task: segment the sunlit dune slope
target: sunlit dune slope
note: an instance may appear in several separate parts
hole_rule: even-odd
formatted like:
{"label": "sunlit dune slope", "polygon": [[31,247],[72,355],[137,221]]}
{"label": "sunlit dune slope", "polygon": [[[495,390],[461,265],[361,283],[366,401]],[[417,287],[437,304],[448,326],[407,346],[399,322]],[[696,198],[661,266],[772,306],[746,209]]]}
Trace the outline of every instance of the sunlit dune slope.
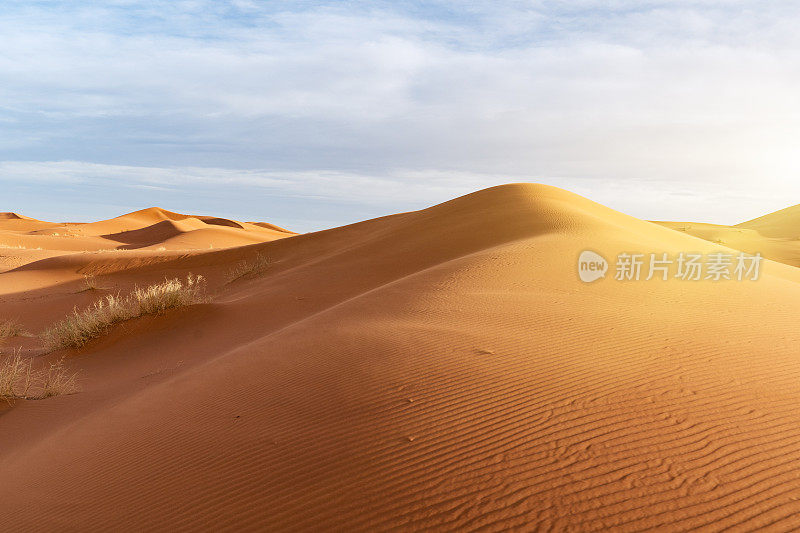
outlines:
{"label": "sunlit dune slope", "polygon": [[794,206],[756,219],[733,226],[729,226],[687,222],[656,222],[662,225],[706,240],[750,253],[760,253],[767,258],[794,266],[800,266],[800,206]]}
{"label": "sunlit dune slope", "polygon": [[800,204],[736,225],[740,227],[755,230],[767,237],[780,238],[784,238],[796,240],[800,240]]}
{"label": "sunlit dune slope", "polygon": [[[86,296],[74,290],[81,271],[94,267],[103,282],[121,288],[191,271],[209,278],[210,303],[126,323],[80,350],[61,353],[81,373],[82,393],[39,401],[20,401],[0,416],[0,475],[15,482],[0,485],[0,517],[9,529],[57,530],[78,523],[85,529],[342,530],[571,530],[575,531],[800,528],[800,378],[800,333],[795,324],[800,305],[800,270],[767,260],[759,281],[615,281],[612,273],[589,285],[577,276],[577,255],[588,248],[611,260],[621,253],[732,251],[728,248],[616,212],[566,191],[541,185],[515,184],[480,191],[427,209],[239,248],[164,254],[154,263],[114,264],[112,255],[54,257],[0,275],[0,310],[14,308],[28,322],[48,313],[42,299],[68,303]],[[267,271],[228,283],[225,272],[258,254],[271,259]]]}

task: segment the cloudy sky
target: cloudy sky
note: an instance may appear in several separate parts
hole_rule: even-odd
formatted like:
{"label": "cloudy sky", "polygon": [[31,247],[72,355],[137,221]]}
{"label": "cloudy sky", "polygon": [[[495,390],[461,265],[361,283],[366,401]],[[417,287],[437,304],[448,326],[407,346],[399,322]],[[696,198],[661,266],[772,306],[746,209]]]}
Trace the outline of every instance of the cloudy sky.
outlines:
{"label": "cloudy sky", "polygon": [[177,211],[270,221],[302,232],[430,205],[480,188],[506,182],[531,181],[558,185],[638,217],[735,223],[800,201],[800,3],[783,1],[649,0],[336,1],[176,0],[37,1],[3,0],[0,4],[0,208],[52,220],[91,220],[154,205]]}

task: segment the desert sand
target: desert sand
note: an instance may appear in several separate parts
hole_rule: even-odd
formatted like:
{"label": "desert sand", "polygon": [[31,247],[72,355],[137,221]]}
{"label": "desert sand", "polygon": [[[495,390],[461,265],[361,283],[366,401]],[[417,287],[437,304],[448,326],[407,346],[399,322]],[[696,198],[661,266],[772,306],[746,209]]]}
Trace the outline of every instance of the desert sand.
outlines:
{"label": "desert sand", "polygon": [[800,205],[764,216],[757,219],[732,226],[685,222],[655,222],[661,225],[727,247],[753,254],[760,253],[766,258],[800,268]]}
{"label": "desert sand", "polygon": [[[544,185],[512,184],[479,191],[421,211],[398,214],[311,234],[296,234],[272,225],[179,214],[154,208],[90,224],[53,224],[11,214],[0,215],[0,319],[16,319],[31,335],[4,338],[2,358],[16,350],[41,365],[60,358],[77,374],[78,392],[41,399],[15,399],[0,406],[0,519],[8,531],[141,530],[459,530],[639,531],[800,529],[800,273],[798,259],[799,207],[732,227],[641,221],[566,191]],[[100,298],[190,273],[207,278],[206,302],[124,322],[84,346],[47,353],[35,334]],[[612,258],[623,252],[759,252],[766,257],[758,281],[616,281],[612,273],[592,284],[578,279],[576,260],[585,248]],[[266,269],[231,281],[230,270],[257,257],[268,258]]]}

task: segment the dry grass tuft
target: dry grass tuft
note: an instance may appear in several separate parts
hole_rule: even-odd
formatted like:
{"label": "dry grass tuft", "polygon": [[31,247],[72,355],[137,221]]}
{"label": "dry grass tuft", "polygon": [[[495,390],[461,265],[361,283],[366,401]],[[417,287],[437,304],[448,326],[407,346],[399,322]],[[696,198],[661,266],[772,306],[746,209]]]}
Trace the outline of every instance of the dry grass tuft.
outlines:
{"label": "dry grass tuft", "polygon": [[10,403],[15,399],[42,399],[62,394],[69,394],[77,391],[76,378],[76,373],[69,372],[64,365],[63,359],[49,365],[42,369],[34,369],[32,358],[23,358],[20,353],[16,353],[5,357],[0,357],[0,398]]}
{"label": "dry grass tuft", "polygon": [[50,364],[47,368],[39,372],[38,395],[34,399],[41,399],[59,395],[72,393],[77,391],[76,377],[77,373],[71,373],[66,369],[63,358],[58,361]]}
{"label": "dry grass tuft", "polygon": [[26,334],[25,330],[23,328],[17,321],[13,320],[0,320],[0,338],[22,336]]}
{"label": "dry grass tuft", "polygon": [[189,275],[185,281],[176,278],[144,288],[136,288],[132,295],[133,304],[137,311],[137,316],[159,313],[167,309],[191,305],[202,301],[202,291],[206,280],[202,275],[195,276]]}
{"label": "dry grass tuft", "polygon": [[99,286],[98,281],[95,274],[84,274],[82,288],[77,291],[79,293],[90,291],[107,291],[108,287]]}
{"label": "dry grass tuft", "polygon": [[25,397],[30,389],[32,378],[32,372],[31,361],[28,359],[23,359],[19,353],[17,353],[0,359],[0,398],[4,399],[8,401],[15,398]]}
{"label": "dry grass tuft", "polygon": [[100,335],[113,325],[117,323],[134,317],[133,308],[122,299],[113,295],[109,295],[96,302],[90,307],[81,311],[75,310],[63,320],[55,324],[41,335],[47,348],[51,350],[69,347],[80,347],[89,340]]}
{"label": "dry grass tuft", "polygon": [[243,260],[236,263],[226,275],[226,283],[230,283],[243,278],[257,275],[264,272],[270,268],[275,262],[269,257],[260,253],[252,260]]}
{"label": "dry grass tuft", "polygon": [[41,336],[49,350],[80,347],[90,340],[103,334],[111,327],[120,322],[141,316],[160,313],[168,309],[191,305],[203,301],[203,291],[205,279],[202,275],[194,276],[190,274],[185,280],[173,279],[144,288],[136,288],[132,293],[125,297],[110,295],[96,302],[88,308],[81,311],[76,309],[68,316],[45,331]]}
{"label": "dry grass tuft", "polygon": [[29,247],[24,245],[18,244],[20,245],[14,245],[0,244],[0,248],[7,249],[31,250],[43,250],[43,248],[41,247]]}
{"label": "dry grass tuft", "polygon": [[91,274],[83,274],[83,285],[82,289],[77,292],[82,292],[98,290],[97,281],[95,275]]}

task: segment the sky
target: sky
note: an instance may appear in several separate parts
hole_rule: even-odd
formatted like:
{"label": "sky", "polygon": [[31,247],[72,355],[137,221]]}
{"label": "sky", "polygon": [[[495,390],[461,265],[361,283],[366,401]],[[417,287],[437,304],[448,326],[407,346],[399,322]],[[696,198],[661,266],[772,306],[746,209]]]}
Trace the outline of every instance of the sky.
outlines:
{"label": "sky", "polygon": [[562,187],[634,216],[655,220],[687,220],[733,224],[800,202],[800,3],[782,1],[650,0],[336,1],[177,0],[35,1],[4,0],[0,5],[0,208],[45,220],[92,221],[155,205],[175,211],[271,222],[298,231],[311,231],[431,205],[486,187],[509,182],[538,182]]}

